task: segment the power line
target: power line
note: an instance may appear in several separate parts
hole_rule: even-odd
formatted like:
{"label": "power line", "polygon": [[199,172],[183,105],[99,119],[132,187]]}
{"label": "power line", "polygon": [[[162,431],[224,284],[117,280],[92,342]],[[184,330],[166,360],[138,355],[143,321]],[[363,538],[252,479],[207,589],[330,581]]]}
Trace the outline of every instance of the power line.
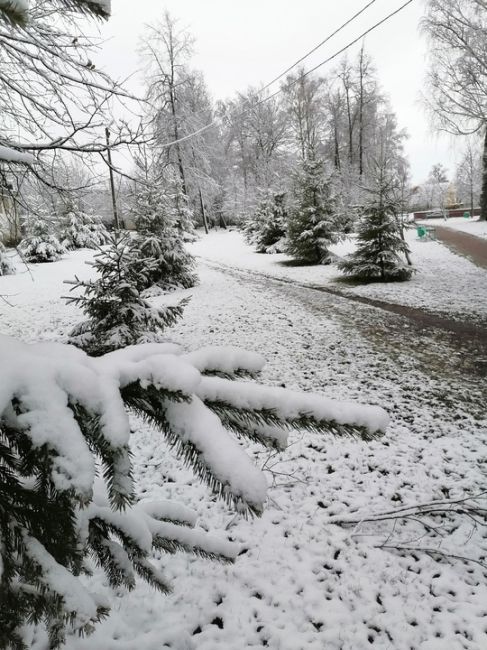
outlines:
{"label": "power line", "polygon": [[[371,0],[367,4],[333,32],[311,50],[304,55],[297,61],[258,91],[258,95],[259,95],[284,76],[291,70],[298,65],[350,24],[370,7],[377,0]],[[195,136],[200,134],[213,127],[218,125],[218,121],[213,119],[210,123],[183,137],[160,146],[167,147],[181,143]],[[259,105],[261,102],[253,105]],[[245,112],[244,110],[241,114]]]}
{"label": "power line", "polygon": [[[291,88],[303,78],[314,72],[318,69],[336,58],[358,42],[371,32],[386,22],[401,11],[407,6],[413,2],[413,0],[408,0],[405,3],[368,29],[359,36],[335,53],[309,70],[305,72],[292,82],[285,86],[286,89]],[[285,87],[281,87],[275,92],[256,103],[255,106],[259,105],[265,101],[272,99],[283,91]]]}
{"label": "power line", "polygon": [[325,44],[346,27],[369,8],[377,0],[372,0],[344,23],[322,41],[299,59],[278,76],[262,88],[259,92],[263,92],[277,81],[283,77],[295,67],[301,63]]}
{"label": "power line", "polygon": [[[326,59],[319,63],[309,70],[305,72],[292,82],[274,92],[251,105],[251,107],[256,107],[275,97],[284,91],[284,89],[288,89],[292,87],[302,79],[336,58],[358,42],[370,33],[382,25],[400,12],[413,2],[413,0],[408,0],[402,5],[366,30],[356,38],[342,48]],[[183,137],[168,143],[165,143],[159,146],[168,147],[183,142],[219,124],[215,119],[213,121],[197,130]],[[319,44],[315,49],[311,51],[290,68],[264,87],[260,92],[268,88],[270,85],[283,76],[291,69],[319,47]],[[365,7],[340,28],[335,31],[340,31],[344,26],[348,24],[364,11],[370,4]],[[248,109],[247,108],[236,116],[244,115]],[[331,35],[322,42],[324,43],[332,37]]]}

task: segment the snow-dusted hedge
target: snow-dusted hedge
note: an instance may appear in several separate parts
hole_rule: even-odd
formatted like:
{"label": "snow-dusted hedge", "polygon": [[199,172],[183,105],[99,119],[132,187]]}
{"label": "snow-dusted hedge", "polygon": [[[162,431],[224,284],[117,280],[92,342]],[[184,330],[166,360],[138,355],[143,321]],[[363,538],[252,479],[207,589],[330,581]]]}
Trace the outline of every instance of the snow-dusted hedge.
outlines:
{"label": "snow-dusted hedge", "polygon": [[163,435],[172,448],[215,493],[243,512],[261,514],[266,498],[266,481],[261,471],[255,467],[237,438],[244,437],[278,449],[285,447],[289,429],[299,428],[369,439],[381,434],[389,420],[381,408],[337,402],[317,395],[295,393],[281,388],[259,386],[249,381],[231,381],[231,377],[259,372],[264,362],[259,355],[228,348],[210,348],[187,354],[174,344],[149,344],[129,347],[94,359],[70,345],[43,343],[28,345],[0,335],[0,494],[2,610],[0,614],[0,646],[22,647],[22,626],[27,620],[45,621],[53,648],[62,643],[66,626],[89,633],[96,622],[108,613],[108,605],[76,576],[87,571],[86,558],[91,555],[105,571],[110,585],[132,588],[137,574],[164,592],[171,588],[165,577],[149,560],[153,547],[168,553],[180,550],[233,562],[240,548],[220,538],[214,538],[194,529],[195,514],[176,504],[136,502],[131,478],[129,410],[154,424],[154,436]]}

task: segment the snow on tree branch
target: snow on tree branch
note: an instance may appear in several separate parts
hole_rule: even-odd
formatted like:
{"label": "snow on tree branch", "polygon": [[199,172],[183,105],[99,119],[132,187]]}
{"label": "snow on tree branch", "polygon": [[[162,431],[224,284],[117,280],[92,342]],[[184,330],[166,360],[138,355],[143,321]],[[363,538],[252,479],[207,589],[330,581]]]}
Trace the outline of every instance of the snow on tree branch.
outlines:
{"label": "snow on tree branch", "polygon": [[8,162],[24,164],[30,165],[36,163],[35,157],[30,154],[23,152],[21,152],[6,146],[0,145],[0,160]]}
{"label": "snow on tree branch", "polygon": [[254,411],[270,411],[274,413],[277,419],[283,422],[291,422],[308,417],[313,419],[317,422],[331,422],[348,427],[364,428],[372,437],[375,433],[384,431],[388,425],[390,419],[382,408],[332,400],[319,395],[298,393],[284,388],[263,386],[247,382],[229,382],[218,377],[203,377],[199,384],[196,392],[201,399],[208,403],[216,402],[225,403],[238,409],[248,409]]}

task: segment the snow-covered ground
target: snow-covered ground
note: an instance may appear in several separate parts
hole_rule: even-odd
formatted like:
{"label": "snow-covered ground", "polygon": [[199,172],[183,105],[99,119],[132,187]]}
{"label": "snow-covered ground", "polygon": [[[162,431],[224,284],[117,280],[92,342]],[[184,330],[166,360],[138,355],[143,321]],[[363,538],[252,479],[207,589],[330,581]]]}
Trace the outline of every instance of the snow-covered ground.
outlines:
{"label": "snow-covered ground", "polygon": [[[294,266],[291,259],[284,254],[268,255],[255,253],[250,245],[246,244],[241,233],[237,231],[221,231],[213,232],[191,245],[192,252],[203,259],[213,262],[310,285],[320,286],[330,285],[344,293],[350,293],[374,299],[420,308],[443,315],[469,320],[487,320],[487,302],[485,298],[486,270],[478,267],[468,260],[453,253],[439,242],[418,240],[415,230],[407,230],[406,237],[411,250],[413,263],[417,271],[410,281],[401,283],[394,282],[352,286],[340,281],[341,275],[336,266]],[[332,251],[339,256],[344,256],[354,249],[354,240],[347,240],[333,247]]]}
{"label": "snow-covered ground", "polygon": [[[327,396],[383,405],[393,421],[384,439],[367,444],[304,433],[293,433],[287,451],[273,455],[249,445],[249,453],[265,471],[270,487],[268,507],[261,519],[246,521],[215,500],[191,473],[174,460],[157,434],[136,419],[133,423],[134,476],[140,497],[175,499],[197,510],[201,527],[241,543],[246,550],[231,567],[181,555],[156,559],[174,582],[174,594],[164,597],[140,582],[135,591],[111,594],[112,614],[89,638],[68,638],[67,650],[242,650],[267,647],[276,650],[472,650],[487,649],[487,569],[475,563],[446,562],[419,551],[403,555],[378,547],[400,543],[471,557],[485,565],[487,554],[486,530],[469,521],[460,524],[452,537],[442,538],[415,525],[373,524],[347,529],[328,523],[332,516],[374,512],[433,499],[456,498],[485,488],[487,426],[485,381],[479,377],[484,359],[468,342],[451,341],[439,331],[421,332],[398,316],[306,288],[199,263],[200,280],[182,321],[169,334],[189,350],[211,344],[238,345],[262,353],[269,361],[261,379],[266,383],[320,392]],[[9,294],[12,307],[0,304],[0,331],[26,340],[63,338],[80,315],[74,306],[68,308],[60,297],[68,291],[62,280],[91,271],[84,263],[92,253],[80,250],[55,263],[32,266],[32,273],[0,278],[0,294]],[[244,252],[236,233],[216,234],[193,247],[211,258],[224,264],[268,272],[279,258]],[[313,268],[314,279],[304,275],[312,269],[276,266],[279,272],[313,283],[334,275],[331,268]],[[94,574],[95,589],[109,593],[102,575]],[[44,650],[42,635],[32,638],[32,650]],[[465,297],[449,291],[453,310]],[[426,243],[423,250],[437,250],[438,244]]]}
{"label": "snow-covered ground", "polygon": [[435,219],[429,219],[420,223],[425,223],[427,225],[436,225],[464,232],[478,237],[487,238],[487,221],[479,221],[478,217],[467,218],[459,217],[453,217],[446,220],[441,218]]}

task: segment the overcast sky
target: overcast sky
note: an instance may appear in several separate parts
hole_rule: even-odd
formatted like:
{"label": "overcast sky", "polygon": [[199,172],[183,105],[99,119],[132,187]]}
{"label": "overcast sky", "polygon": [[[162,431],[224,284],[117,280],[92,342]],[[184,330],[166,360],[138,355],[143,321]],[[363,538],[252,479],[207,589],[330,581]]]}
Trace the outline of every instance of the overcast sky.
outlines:
{"label": "overcast sky", "polygon": [[[112,0],[112,18],[102,29],[103,36],[108,39],[96,62],[120,79],[141,68],[136,48],[144,33],[144,25],[154,23],[166,9],[193,33],[196,40],[193,67],[202,70],[214,99],[230,98],[235,92],[270,81],[327,36],[366,4],[367,0],[209,0]],[[453,175],[455,156],[451,139],[433,135],[419,95],[424,89],[426,43],[420,34],[419,23],[423,10],[423,0],[415,0],[401,12],[365,38],[366,49],[373,58],[383,90],[389,96],[400,126],[406,128],[410,136],[406,145],[414,182],[423,182],[433,164],[442,161]],[[366,12],[303,63],[307,69],[327,58],[396,8],[403,4],[404,0],[377,0]],[[323,74],[334,66],[333,62],[320,69]],[[354,56],[361,45],[349,49],[350,57]]]}

